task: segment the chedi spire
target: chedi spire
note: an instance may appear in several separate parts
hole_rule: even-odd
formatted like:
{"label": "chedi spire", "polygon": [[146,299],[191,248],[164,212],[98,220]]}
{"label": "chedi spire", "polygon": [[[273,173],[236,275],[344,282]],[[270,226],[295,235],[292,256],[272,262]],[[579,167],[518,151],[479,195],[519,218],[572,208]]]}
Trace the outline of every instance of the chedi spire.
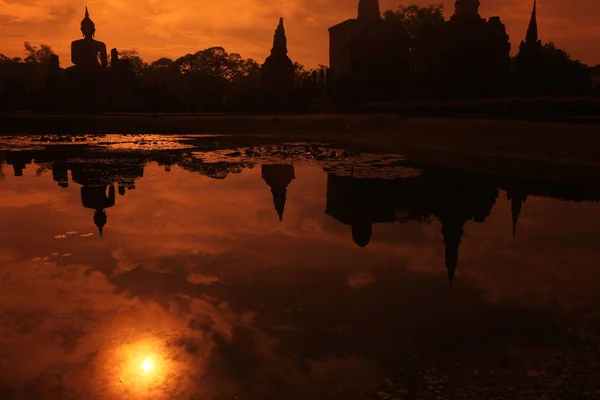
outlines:
{"label": "chedi spire", "polygon": [[537,12],[537,0],[534,0],[534,4],[530,22],[527,31],[525,42],[528,43],[536,43],[538,40],[538,35]]}
{"label": "chedi spire", "polygon": [[281,17],[277,28],[274,35],[273,47],[270,54],[278,54],[287,55],[287,40],[285,32],[283,17]]}

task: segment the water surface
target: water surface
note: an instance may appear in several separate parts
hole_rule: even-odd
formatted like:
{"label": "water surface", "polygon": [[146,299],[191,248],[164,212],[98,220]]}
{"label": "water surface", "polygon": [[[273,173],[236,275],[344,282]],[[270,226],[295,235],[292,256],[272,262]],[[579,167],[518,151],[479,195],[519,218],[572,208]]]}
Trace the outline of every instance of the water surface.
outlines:
{"label": "water surface", "polygon": [[400,155],[356,154],[315,144],[232,146],[223,138],[82,138],[75,140],[8,138],[0,155],[0,262],[0,399],[261,399],[536,398],[598,398],[600,305],[600,236],[599,189],[497,179],[414,165]]}

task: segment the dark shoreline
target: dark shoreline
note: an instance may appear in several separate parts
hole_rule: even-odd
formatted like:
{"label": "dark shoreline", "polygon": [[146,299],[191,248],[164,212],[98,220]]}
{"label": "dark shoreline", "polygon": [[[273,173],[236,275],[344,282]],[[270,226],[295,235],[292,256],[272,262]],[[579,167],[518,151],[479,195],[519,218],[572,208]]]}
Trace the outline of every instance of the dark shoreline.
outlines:
{"label": "dark shoreline", "polygon": [[[296,128],[300,129],[308,127],[317,123],[321,129],[328,128],[340,128],[340,122],[347,121],[357,125],[366,120],[378,120],[386,125],[394,121],[409,119],[440,120],[479,120],[511,122],[525,122],[593,126],[600,125],[600,116],[538,115],[504,115],[488,114],[484,115],[436,112],[409,114],[384,113],[327,114],[211,113],[114,113],[92,114],[42,114],[23,112],[21,113],[0,113],[0,135],[21,134],[81,134],[83,130],[89,133],[147,133],[151,131],[167,134],[199,134],[214,130],[218,133],[237,134],[249,134],[248,130],[266,131],[264,133],[278,133]],[[352,130],[351,126],[342,126],[346,130]]]}
{"label": "dark shoreline", "polygon": [[[514,179],[519,178],[592,186],[600,186],[600,118],[570,118],[570,124],[565,117],[508,118],[427,118],[385,114],[243,115],[210,114],[192,115],[142,115],[120,114],[88,115],[36,115],[24,114],[0,114],[0,135],[55,134],[67,135],[76,134],[138,133],[151,134],[222,134],[231,135],[228,141],[232,147],[245,145],[253,134],[257,141],[315,141],[331,143],[337,146],[364,152],[405,154],[413,162]],[[555,122],[543,121],[539,118],[551,118]]]}

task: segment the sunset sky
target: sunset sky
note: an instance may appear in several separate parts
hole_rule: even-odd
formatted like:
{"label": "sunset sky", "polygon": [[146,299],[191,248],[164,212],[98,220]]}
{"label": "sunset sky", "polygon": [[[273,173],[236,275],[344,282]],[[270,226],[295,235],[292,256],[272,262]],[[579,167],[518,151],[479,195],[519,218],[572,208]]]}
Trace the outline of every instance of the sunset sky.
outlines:
{"label": "sunset sky", "polygon": [[[228,51],[263,62],[272,45],[273,33],[280,16],[285,18],[290,58],[309,67],[315,67],[319,64],[328,64],[328,27],[356,15],[358,0],[169,0],[0,0],[0,53],[12,56],[23,55],[23,42],[28,41],[35,45],[42,43],[50,45],[61,57],[62,67],[70,64],[69,49],[71,41],[82,37],[79,28],[86,3],[97,28],[96,39],[104,41],[109,48],[136,49],[147,62],[163,56],[174,58],[213,46],[222,46]],[[538,19],[541,39],[545,42],[552,41],[569,52],[573,57],[591,65],[600,64],[600,3],[596,0],[538,0]],[[480,14],[485,17],[500,15],[510,35],[514,54],[524,37],[531,11],[533,0],[481,0]],[[411,2],[400,0],[381,0],[381,10],[394,9],[399,5]],[[454,0],[443,0],[448,18],[454,11]],[[432,4],[435,0],[413,0],[421,4]]]}

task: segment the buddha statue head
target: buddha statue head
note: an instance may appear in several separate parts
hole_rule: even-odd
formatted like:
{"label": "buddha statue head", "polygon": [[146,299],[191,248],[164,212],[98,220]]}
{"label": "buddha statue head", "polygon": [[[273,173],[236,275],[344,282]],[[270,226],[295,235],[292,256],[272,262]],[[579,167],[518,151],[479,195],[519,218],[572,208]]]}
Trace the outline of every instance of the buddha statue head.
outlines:
{"label": "buddha statue head", "polygon": [[88,10],[87,6],[86,6],[84,19],[81,22],[81,30],[85,38],[93,38],[95,33],[95,26],[94,22],[90,19]]}

